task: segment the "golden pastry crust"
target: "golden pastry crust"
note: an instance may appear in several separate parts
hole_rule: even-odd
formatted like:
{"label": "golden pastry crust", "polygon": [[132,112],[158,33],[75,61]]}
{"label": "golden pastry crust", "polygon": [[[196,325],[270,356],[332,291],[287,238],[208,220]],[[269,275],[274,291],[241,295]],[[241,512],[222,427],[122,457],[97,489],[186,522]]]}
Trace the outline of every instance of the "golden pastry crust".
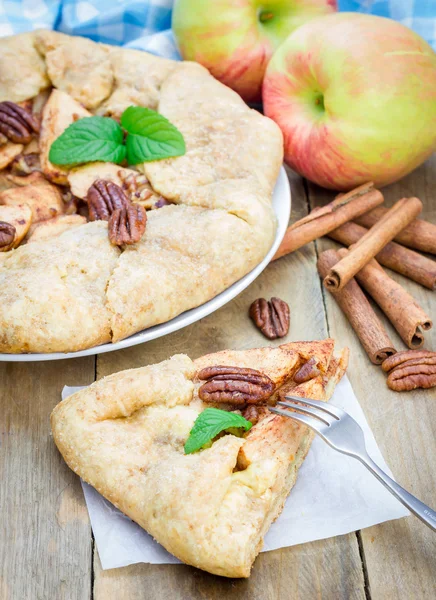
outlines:
{"label": "golden pastry crust", "polygon": [[73,351],[110,341],[110,315],[105,306],[105,292],[109,278],[118,260],[119,250],[109,243],[106,222],[92,222],[67,231],[55,238],[22,246],[15,250],[1,255],[0,264],[0,351],[13,353],[32,352],[60,352]]}
{"label": "golden pastry crust", "polygon": [[166,78],[161,88],[158,110],[179,128],[185,139],[187,151],[183,156],[143,164],[142,168],[152,183],[154,189],[165,197],[175,201],[182,197],[185,203],[192,193],[201,193],[202,187],[221,181],[255,179],[258,187],[269,200],[282,162],[282,148],[283,144],[281,131],[275,123],[254,110],[249,109],[237,93],[216,81],[205,68],[195,63],[184,62]]}
{"label": "golden pastry crust", "polygon": [[[197,393],[199,383],[195,375],[202,366],[221,364],[255,368],[270,376],[279,386],[292,377],[302,360],[297,342],[279,347],[217,353],[192,361],[186,355],[177,355],[159,364],[117,373],[99,381],[63,401],[54,409],[51,419],[54,440],[68,465],[122,511],[144,528],[172,553],[186,563],[219,575],[230,577],[248,577],[255,558],[262,546],[264,535],[281,510],[313,437],[305,427],[287,418],[273,415],[265,409],[262,419],[242,438],[229,434],[215,441],[210,448],[190,455],[184,455],[183,447],[196,418],[205,407]],[[343,361],[328,377],[335,383],[342,375],[346,366]],[[305,345],[305,354],[316,355],[322,342],[312,342]],[[317,398],[327,400],[327,380]],[[309,386],[300,384],[294,393],[305,395]]]}
{"label": "golden pastry crust", "polygon": [[93,109],[100,105],[109,95],[112,89],[113,75],[109,55],[111,51],[110,47],[92,41],[84,37],[67,35],[54,31],[40,30],[35,33],[35,44],[40,53],[44,56],[48,75],[54,87],[65,92],[86,108]]}
{"label": "golden pastry crust", "polygon": [[50,86],[50,81],[47,76],[45,63],[35,47],[35,32],[29,32],[8,37],[0,38],[0,101],[20,102],[36,96],[42,90]]}
{"label": "golden pastry crust", "polygon": [[179,63],[136,50],[124,49],[113,49],[109,56],[114,78],[114,86],[111,95],[98,109],[98,113],[112,116],[119,117],[125,109],[132,105],[144,106],[157,111],[161,85],[172,71],[176,69]]}
{"label": "golden pastry crust", "polygon": [[[108,308],[113,314],[112,323],[113,341],[120,340],[138,330],[167,321],[184,311],[207,301],[251,270],[265,254],[272,240],[255,234],[252,228],[243,220],[222,210],[207,210],[203,208],[173,205],[149,213],[146,234],[138,243],[124,251],[110,280],[107,292]],[[269,229],[273,233],[273,227],[271,223]]]}

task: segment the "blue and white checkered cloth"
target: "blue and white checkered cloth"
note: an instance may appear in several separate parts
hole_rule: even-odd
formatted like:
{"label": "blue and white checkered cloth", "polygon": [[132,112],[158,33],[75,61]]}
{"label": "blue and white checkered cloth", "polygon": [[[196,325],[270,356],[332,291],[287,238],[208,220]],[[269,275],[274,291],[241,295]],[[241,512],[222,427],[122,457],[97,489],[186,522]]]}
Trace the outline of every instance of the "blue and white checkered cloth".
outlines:
{"label": "blue and white checkered cloth", "polygon": [[423,38],[436,50],[436,0],[339,0],[339,9],[342,11],[353,11],[371,14],[396,20],[413,30]]}
{"label": "blue and white checkered cloth", "polygon": [[[171,30],[171,13],[173,0],[0,0],[0,37],[40,28],[56,29],[65,33],[86,36],[96,41],[144,50],[176,60],[179,56]],[[415,30],[436,49],[436,0],[339,0],[340,11],[357,11],[392,18]]]}
{"label": "blue and white checkered cloth", "polygon": [[0,37],[40,28],[55,29],[64,33],[85,36],[95,41],[144,50],[170,58],[180,58],[171,30],[171,16],[173,0],[0,0]]}

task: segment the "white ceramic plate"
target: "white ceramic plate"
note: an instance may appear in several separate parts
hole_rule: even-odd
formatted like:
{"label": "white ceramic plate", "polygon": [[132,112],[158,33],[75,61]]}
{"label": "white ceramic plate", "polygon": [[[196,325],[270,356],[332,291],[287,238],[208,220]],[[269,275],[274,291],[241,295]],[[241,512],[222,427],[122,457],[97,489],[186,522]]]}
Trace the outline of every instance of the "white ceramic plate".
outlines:
{"label": "white ceramic plate", "polygon": [[185,327],[215,311],[234,298],[252,283],[266,267],[278,248],[283,238],[289,221],[291,206],[291,193],[288,179],[285,171],[282,166],[277,180],[273,196],[273,206],[278,224],[275,240],[270,250],[262,262],[246,275],[238,281],[209,301],[197,307],[184,312],[168,322],[148,328],[116,343],[109,343],[76,352],[66,353],[0,354],[0,361],[23,362],[58,360],[97,354],[114,351],[149,341],[163,336]]}

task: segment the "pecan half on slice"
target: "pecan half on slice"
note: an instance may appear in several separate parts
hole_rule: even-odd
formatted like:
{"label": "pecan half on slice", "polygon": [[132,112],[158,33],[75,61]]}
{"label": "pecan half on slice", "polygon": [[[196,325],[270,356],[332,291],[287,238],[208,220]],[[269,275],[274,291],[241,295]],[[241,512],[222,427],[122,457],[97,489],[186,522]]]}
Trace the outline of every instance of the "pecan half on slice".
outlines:
{"label": "pecan half on slice", "polygon": [[17,104],[8,101],[0,102],[0,133],[4,135],[7,139],[15,143],[26,144],[30,142],[34,133],[39,133],[39,122],[31,113]]}
{"label": "pecan half on slice", "polygon": [[273,297],[269,302],[262,298],[255,300],[251,305],[249,311],[249,315],[263,335],[269,339],[274,339],[286,336],[289,330],[290,322],[290,314],[289,305],[284,301],[279,298]]}
{"label": "pecan half on slice", "polygon": [[249,421],[254,425],[258,423],[260,415],[259,416],[259,411],[258,407],[254,404],[250,404],[243,410],[242,415],[245,419]]}
{"label": "pecan half on slice", "polygon": [[436,386],[436,352],[421,350],[410,350],[395,354],[384,361],[382,365],[383,370],[389,373],[387,380],[388,387],[394,391],[410,391],[419,388],[428,389]]}
{"label": "pecan half on slice", "polygon": [[112,244],[120,246],[125,244],[129,245],[138,242],[141,238],[145,231],[147,218],[145,209],[141,206],[136,204],[129,204],[127,206],[115,209],[109,220],[108,228],[109,232],[109,239]]}
{"label": "pecan half on slice", "polygon": [[275,384],[269,377],[254,369],[216,365],[218,366],[207,367],[201,370],[197,375],[200,380],[208,380],[200,387],[198,392],[201,399],[206,402],[227,403],[235,405],[256,404],[266,400],[271,396],[275,389]]}
{"label": "pecan half on slice", "polygon": [[302,366],[295,374],[293,378],[296,383],[299,384],[306,382],[316,377],[321,373],[317,366],[317,359],[314,357],[312,357],[304,364]]}
{"label": "pecan half on slice", "polygon": [[109,180],[98,179],[92,184],[87,193],[86,200],[89,210],[89,217],[91,221],[100,220],[109,221],[110,217],[115,210],[128,206],[130,202],[122,188]]}
{"label": "pecan half on slice", "polygon": [[0,251],[5,251],[9,250],[12,246],[15,238],[16,230],[14,226],[9,223],[0,220]]}

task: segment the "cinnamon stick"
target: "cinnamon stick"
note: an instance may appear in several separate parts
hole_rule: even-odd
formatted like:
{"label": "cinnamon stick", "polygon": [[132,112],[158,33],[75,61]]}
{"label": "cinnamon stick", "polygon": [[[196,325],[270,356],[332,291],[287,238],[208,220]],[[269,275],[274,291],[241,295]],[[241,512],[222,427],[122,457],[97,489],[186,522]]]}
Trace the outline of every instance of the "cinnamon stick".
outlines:
{"label": "cinnamon stick", "polygon": [[[436,224],[420,219],[416,219],[395,236],[396,241],[410,248],[429,253],[436,254]],[[367,227],[371,227],[383,217],[389,209],[385,207],[378,207],[364,214],[355,219],[358,224]]]}
{"label": "cinnamon stick", "polygon": [[279,248],[272,260],[275,260],[286,254],[293,252],[308,243],[326,234],[346,222],[374,208],[383,202],[383,195],[373,187],[373,183],[368,183],[338,197],[332,202],[323,207],[314,209],[310,214],[289,227]]}
{"label": "cinnamon stick", "polygon": [[403,198],[394,204],[380,221],[377,222],[355,245],[351,247],[348,255],[332,268],[324,280],[324,285],[332,291],[340,290],[361,268],[377,255],[382,248],[395,237],[395,235],[414,219],[422,211],[422,202],[417,198]]}
{"label": "cinnamon stick", "polygon": [[[378,262],[384,266],[432,290],[436,290],[436,263],[430,259],[398,244],[394,242],[389,242],[375,257]],[[369,230],[353,222],[349,222],[326,234],[331,238],[347,246],[354,244]]]}
{"label": "cinnamon stick", "polygon": [[[373,259],[358,272],[355,277],[358,282],[374,300],[385,314],[397,331],[402,339],[409,348],[416,349],[422,346],[424,342],[424,337],[420,328],[425,331],[431,329],[432,325],[431,319],[407,291],[387,274],[375,259]],[[348,250],[343,248],[338,251],[338,255],[342,258],[348,254]]]}
{"label": "cinnamon stick", "polygon": [[[380,364],[388,357],[396,353],[396,351],[388,335],[356,280],[353,277],[349,282],[342,287],[341,290],[333,294],[334,299],[347,317],[350,323],[360,340],[371,361],[375,364]],[[341,259],[338,253],[333,250],[327,250],[320,254],[317,264],[318,271],[321,277],[325,278],[327,274]]]}

